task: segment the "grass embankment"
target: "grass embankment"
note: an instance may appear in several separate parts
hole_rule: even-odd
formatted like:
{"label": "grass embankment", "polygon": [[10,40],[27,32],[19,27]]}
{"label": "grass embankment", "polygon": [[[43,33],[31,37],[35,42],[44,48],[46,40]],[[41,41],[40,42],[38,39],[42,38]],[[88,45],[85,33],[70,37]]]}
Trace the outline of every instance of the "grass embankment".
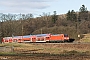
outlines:
{"label": "grass embankment", "polygon": [[81,44],[82,42],[85,43],[90,43],[90,33],[88,34],[83,34],[84,36],[84,38],[80,39]]}

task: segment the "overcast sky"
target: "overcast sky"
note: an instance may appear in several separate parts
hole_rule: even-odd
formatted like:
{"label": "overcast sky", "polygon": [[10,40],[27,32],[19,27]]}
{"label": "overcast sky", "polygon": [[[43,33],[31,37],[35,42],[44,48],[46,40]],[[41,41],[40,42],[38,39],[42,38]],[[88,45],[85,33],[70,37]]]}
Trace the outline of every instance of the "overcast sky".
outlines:
{"label": "overcast sky", "polygon": [[82,4],[83,5],[84,4],[90,12],[90,0],[0,0],[0,13],[12,13],[10,14],[14,13],[17,14],[22,13],[26,13],[24,14],[30,13],[36,16],[38,16],[42,14],[44,13],[42,12],[49,13],[49,11],[52,15],[54,10],[55,12],[56,10],[57,14],[63,14],[67,13],[68,10],[73,10],[78,11]]}

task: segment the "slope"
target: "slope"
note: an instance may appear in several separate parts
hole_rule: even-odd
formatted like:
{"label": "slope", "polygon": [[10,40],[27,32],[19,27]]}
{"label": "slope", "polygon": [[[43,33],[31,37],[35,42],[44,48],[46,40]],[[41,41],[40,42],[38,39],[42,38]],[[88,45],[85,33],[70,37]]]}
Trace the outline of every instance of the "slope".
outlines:
{"label": "slope", "polygon": [[80,42],[90,43],[90,33],[86,34],[82,34],[84,35],[84,38],[80,39]]}

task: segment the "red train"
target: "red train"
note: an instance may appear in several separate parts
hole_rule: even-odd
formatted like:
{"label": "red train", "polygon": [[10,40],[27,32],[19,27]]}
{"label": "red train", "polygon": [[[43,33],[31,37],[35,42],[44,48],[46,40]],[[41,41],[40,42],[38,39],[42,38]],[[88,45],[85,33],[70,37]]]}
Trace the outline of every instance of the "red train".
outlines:
{"label": "red train", "polygon": [[11,43],[16,42],[20,43],[27,42],[68,42],[70,38],[69,37],[67,34],[38,34],[36,35],[32,35],[18,36],[9,37],[5,37],[2,39],[2,43]]}

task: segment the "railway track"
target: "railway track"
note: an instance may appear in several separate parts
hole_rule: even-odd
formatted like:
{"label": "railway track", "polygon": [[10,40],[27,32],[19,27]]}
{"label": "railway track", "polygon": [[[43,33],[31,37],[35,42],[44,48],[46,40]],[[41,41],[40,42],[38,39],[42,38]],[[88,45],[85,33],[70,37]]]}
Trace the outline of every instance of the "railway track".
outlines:
{"label": "railway track", "polygon": [[90,44],[90,42],[77,42],[67,43],[69,42],[63,43],[41,43],[37,42],[39,43],[24,43],[27,44],[58,44],[56,45],[63,44]]}

